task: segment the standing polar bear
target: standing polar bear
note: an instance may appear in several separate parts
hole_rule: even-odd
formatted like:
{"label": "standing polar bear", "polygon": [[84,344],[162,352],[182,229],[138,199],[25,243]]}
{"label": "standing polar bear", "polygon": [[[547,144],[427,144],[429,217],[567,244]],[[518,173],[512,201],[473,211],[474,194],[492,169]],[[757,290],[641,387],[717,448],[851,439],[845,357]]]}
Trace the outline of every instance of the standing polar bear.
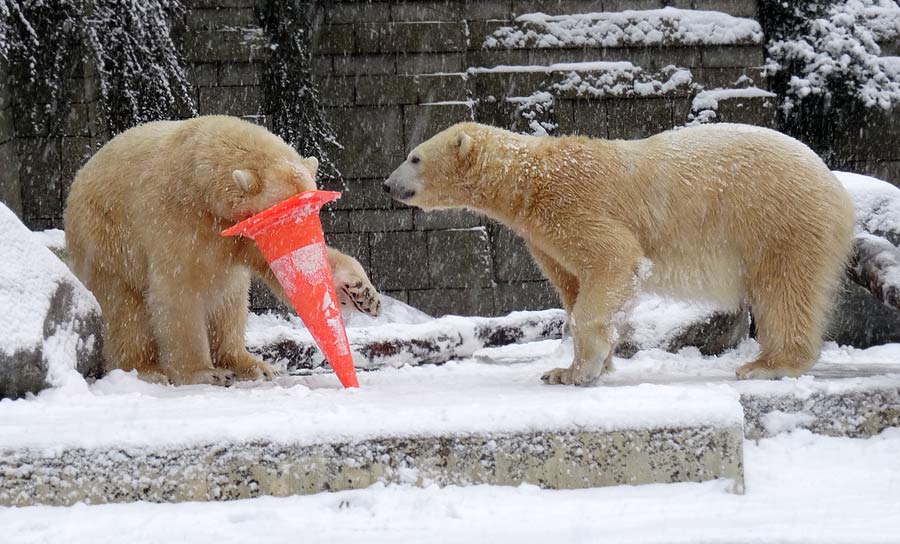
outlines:
{"label": "standing polar bear", "polygon": [[[273,378],[274,368],[247,352],[244,341],[251,273],[262,277],[282,301],[288,300],[259,250],[251,239],[222,237],[219,232],[300,192],[314,189],[318,159],[300,157],[294,149],[264,128],[233,117],[210,116],[181,121],[152,122],[127,130],[103,146],[79,171],[69,193],[64,218],[69,252],[75,273],[96,296],[101,306],[105,325],[104,359],[108,368],[135,370],[144,378],[165,379],[176,384],[207,383],[227,386],[235,379]],[[379,296],[356,260],[329,247],[328,253],[341,303],[376,316],[380,310]]]}
{"label": "standing polar bear", "polygon": [[682,297],[712,299],[732,309],[749,300],[763,350],[757,359],[737,369],[738,378],[774,378],[799,375],[816,363],[830,306],[848,258],[854,226],[854,203],[826,166],[806,145],[775,131],[745,125],[716,124],[665,132],[643,140],[627,141],[521,135],[475,123],[462,123],[443,131],[414,149],[383,185],[396,200],[425,209],[467,207],[502,222],[524,238],[535,260],[557,289],[568,313],[575,344],[575,359],[569,368],[550,370],[542,379],[552,384],[590,384],[611,367],[616,328],[639,287]]}

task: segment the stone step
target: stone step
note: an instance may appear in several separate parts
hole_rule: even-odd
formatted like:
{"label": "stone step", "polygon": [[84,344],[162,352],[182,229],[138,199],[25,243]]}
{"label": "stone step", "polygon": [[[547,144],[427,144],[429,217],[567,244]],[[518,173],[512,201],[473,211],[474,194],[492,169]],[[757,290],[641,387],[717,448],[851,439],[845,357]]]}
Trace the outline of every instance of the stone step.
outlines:
{"label": "stone step", "polygon": [[99,503],[137,501],[198,501],[235,499],[266,495],[287,495],[366,487],[377,482],[450,485],[530,483],[553,489],[730,479],[736,492],[742,491],[742,416],[737,394],[727,386],[699,387],[644,386],[612,388],[554,388],[542,385],[534,365],[499,366],[470,364],[363,373],[359,390],[335,390],[332,376],[283,377],[274,387],[260,384],[226,390],[200,386],[173,388],[142,383],[123,373],[116,373],[95,384],[87,396],[57,394],[55,401],[7,403],[0,408],[0,505]]}
{"label": "stone step", "polygon": [[4,451],[0,467],[0,506],[96,504],[133,501],[176,502],[243,499],[266,495],[282,496],[364,488],[376,483],[457,485],[518,485],[526,483],[553,489],[571,489],[617,485],[705,481],[718,478],[733,479],[736,493],[742,490],[742,436],[740,427],[701,427],[559,431],[431,436],[381,437],[367,440],[303,445],[261,441],[206,444],[180,448],[113,448],[69,449],[49,456],[38,451]]}

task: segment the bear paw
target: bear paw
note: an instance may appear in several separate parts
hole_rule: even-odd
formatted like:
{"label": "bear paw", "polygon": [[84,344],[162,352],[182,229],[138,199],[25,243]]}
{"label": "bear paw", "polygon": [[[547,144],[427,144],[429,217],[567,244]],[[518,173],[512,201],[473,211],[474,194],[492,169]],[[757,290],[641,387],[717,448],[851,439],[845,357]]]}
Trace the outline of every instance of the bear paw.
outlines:
{"label": "bear paw", "polygon": [[568,368],[555,368],[543,374],[541,380],[545,383],[553,385],[561,384],[566,385],[589,386],[595,384],[599,376],[586,376],[583,372],[579,372],[570,367]]}
{"label": "bear paw", "polygon": [[769,361],[758,360],[743,365],[736,370],[736,377],[740,380],[748,380],[752,379],[763,380],[768,380],[779,379],[785,377],[796,377],[801,375],[802,371],[792,367],[778,366],[774,366]]}
{"label": "bear paw", "polygon": [[360,279],[345,282],[339,283],[337,287],[339,294],[340,302],[342,306],[352,306],[360,312],[375,317],[381,314],[382,306],[379,294],[371,283]]}
{"label": "bear paw", "polygon": [[184,382],[184,384],[204,384],[229,387],[235,382],[235,373],[230,370],[222,369],[205,369],[192,373]]}
{"label": "bear paw", "polygon": [[234,368],[236,375],[239,380],[261,380],[270,381],[276,377],[278,373],[276,369],[268,363],[255,359],[238,368]]}

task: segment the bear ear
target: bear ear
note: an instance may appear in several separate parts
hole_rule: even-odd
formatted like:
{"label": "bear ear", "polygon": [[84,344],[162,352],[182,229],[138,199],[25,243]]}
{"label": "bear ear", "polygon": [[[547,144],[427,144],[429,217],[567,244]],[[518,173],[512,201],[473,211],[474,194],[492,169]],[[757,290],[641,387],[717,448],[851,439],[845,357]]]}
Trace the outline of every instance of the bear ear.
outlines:
{"label": "bear ear", "polygon": [[232,171],[232,176],[233,180],[238,187],[240,189],[244,192],[251,192],[257,185],[255,176],[250,172],[246,170],[241,170],[240,169]]}
{"label": "bear ear", "polygon": [[316,157],[312,156],[301,160],[302,164],[310,171],[311,176],[315,179],[317,175],[317,172],[319,164],[319,161]]}
{"label": "bear ear", "polygon": [[458,148],[458,153],[460,157],[464,157],[468,155],[474,143],[472,138],[466,132],[460,132],[457,136],[456,144]]}

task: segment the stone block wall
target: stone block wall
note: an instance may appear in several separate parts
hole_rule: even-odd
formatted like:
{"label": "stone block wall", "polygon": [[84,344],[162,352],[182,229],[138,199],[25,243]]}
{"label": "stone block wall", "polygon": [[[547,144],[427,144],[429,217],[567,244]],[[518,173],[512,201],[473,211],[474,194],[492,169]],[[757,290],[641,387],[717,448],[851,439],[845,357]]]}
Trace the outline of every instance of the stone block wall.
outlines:
{"label": "stone block wall", "polygon": [[[759,72],[765,55],[762,43],[744,40],[710,46],[672,42],[663,46],[486,48],[484,40],[499,28],[514,25],[517,15],[539,11],[556,14],[655,9],[666,6],[719,11],[740,18],[756,18],[756,0],[373,0],[322,2],[316,14],[314,73],[323,104],[342,147],[333,155],[344,179],[322,181],[325,188],[343,190],[343,197],[322,214],[328,242],[360,259],[378,288],[427,312],[488,315],[557,306],[558,300],[518,238],[501,226],[467,212],[423,212],[394,203],[382,192],[381,182],[417,143],[458,121],[473,120],[528,132],[539,122],[556,134],[580,134],[611,138],[637,138],[685,124],[700,113],[691,109],[699,92],[710,89],[753,86],[764,91],[768,84]],[[175,24],[175,40],[184,56],[197,112],[236,115],[269,126],[263,81],[271,50],[259,20],[259,0],[185,0],[186,12]],[[96,83],[88,65],[66,81],[71,111],[63,137],[50,139],[16,122],[5,85],[0,85],[0,160],[13,167],[0,169],[0,198],[18,211],[32,228],[60,227],[65,194],[77,169],[108,136],[96,121]],[[845,146],[860,169],[900,183],[899,131],[885,118],[879,144],[870,146],[872,138],[855,138]],[[499,66],[527,66],[596,61],[629,61],[635,70],[617,76],[625,86],[616,91],[588,92],[572,81],[571,71],[584,83],[592,81],[590,70],[483,70]],[[761,93],[754,97],[723,99],[716,103],[715,120],[775,126],[775,100]],[[689,72],[690,80],[638,94],[636,85],[665,84],[676,69]],[[251,302],[257,310],[275,306],[263,290],[256,289]],[[552,103],[534,105],[533,94],[552,90]]]}

